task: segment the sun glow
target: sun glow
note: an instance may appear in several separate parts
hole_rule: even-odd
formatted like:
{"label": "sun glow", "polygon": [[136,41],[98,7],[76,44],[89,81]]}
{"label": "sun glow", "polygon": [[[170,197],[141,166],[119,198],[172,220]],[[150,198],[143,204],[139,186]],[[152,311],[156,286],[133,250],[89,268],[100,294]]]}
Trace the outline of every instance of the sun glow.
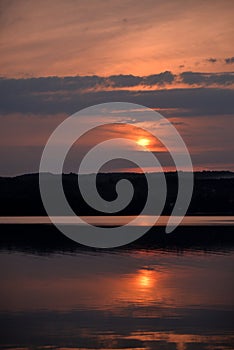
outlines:
{"label": "sun glow", "polygon": [[141,146],[145,147],[149,145],[150,144],[150,140],[146,138],[142,138],[138,140],[137,143]]}

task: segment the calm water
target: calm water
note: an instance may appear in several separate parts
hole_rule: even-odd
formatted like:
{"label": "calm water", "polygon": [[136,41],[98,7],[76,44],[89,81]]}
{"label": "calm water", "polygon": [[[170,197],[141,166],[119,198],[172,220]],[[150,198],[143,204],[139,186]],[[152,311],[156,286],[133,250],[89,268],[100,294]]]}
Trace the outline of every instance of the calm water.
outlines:
{"label": "calm water", "polygon": [[[84,250],[78,249],[72,252],[65,249],[47,252],[41,248],[37,252],[33,249],[24,251],[5,244],[0,253],[0,271],[1,287],[0,310],[1,333],[0,344],[2,348],[39,349],[170,349],[184,350],[191,349],[234,349],[233,322],[234,288],[233,277],[234,252],[233,248],[215,250],[197,249],[181,250],[176,247],[172,249],[140,249],[134,248],[105,251]],[[43,224],[40,229],[43,234]],[[5,231],[6,226],[0,226]]]}

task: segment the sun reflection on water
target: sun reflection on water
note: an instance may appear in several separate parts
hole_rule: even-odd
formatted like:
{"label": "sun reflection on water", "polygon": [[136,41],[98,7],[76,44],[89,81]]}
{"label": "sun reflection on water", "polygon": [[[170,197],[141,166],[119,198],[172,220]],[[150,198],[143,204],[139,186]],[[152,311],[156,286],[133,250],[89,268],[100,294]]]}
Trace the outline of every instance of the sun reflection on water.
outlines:
{"label": "sun reflection on water", "polygon": [[137,284],[139,285],[140,289],[144,289],[145,290],[149,289],[153,287],[156,281],[156,275],[153,270],[142,269],[140,270],[139,270],[136,276]]}

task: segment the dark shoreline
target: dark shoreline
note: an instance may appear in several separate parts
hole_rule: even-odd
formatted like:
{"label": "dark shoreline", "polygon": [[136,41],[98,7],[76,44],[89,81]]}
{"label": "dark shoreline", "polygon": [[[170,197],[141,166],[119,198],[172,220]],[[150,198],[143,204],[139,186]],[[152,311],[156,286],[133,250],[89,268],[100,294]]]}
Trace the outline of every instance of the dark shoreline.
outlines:
{"label": "dark shoreline", "polygon": [[[221,216],[234,215],[234,173],[222,171],[218,172],[194,172],[194,188],[192,198],[189,207],[186,214],[192,216],[203,215],[216,215]],[[1,195],[0,216],[45,216],[47,215],[41,199],[39,184],[39,174],[27,174],[11,178],[7,177],[0,177],[0,191]],[[132,183],[134,190],[134,194],[130,203],[122,210],[116,214],[121,216],[130,215],[139,215],[144,207],[147,200],[148,187],[146,179],[144,174],[136,173],[99,173],[97,176],[96,186],[100,196],[105,200],[110,202],[116,199],[117,195],[116,190],[116,185],[120,180],[125,179]],[[90,183],[95,180],[95,174],[85,175],[71,174],[62,174],[64,192],[68,202],[75,214],[80,215],[96,216],[109,215],[94,209],[85,202],[78,188],[78,176],[82,177],[88,193],[91,197],[93,194],[91,189],[89,194]],[[147,215],[153,215],[157,214],[166,215],[171,215],[173,209],[176,202],[178,191],[178,177],[176,172],[165,173],[167,185],[167,197],[162,214],[158,212],[156,208],[148,209]],[[43,180],[45,184],[49,188],[57,183],[57,176],[50,174],[43,174]],[[59,205],[55,205],[51,215],[55,215],[63,216],[64,212],[60,209]],[[149,173],[153,184],[154,182],[157,190],[157,179],[158,173]],[[185,182],[189,173],[184,172],[183,174]],[[155,204],[158,200],[157,193],[155,189]]]}

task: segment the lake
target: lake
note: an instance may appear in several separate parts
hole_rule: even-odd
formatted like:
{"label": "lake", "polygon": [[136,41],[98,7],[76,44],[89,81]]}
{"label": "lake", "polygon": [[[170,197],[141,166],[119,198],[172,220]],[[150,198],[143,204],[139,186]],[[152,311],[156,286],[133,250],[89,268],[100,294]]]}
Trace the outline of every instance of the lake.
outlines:
{"label": "lake", "polygon": [[[226,237],[232,233],[231,218],[216,218],[217,228],[185,226],[183,233],[180,228],[177,233],[199,237],[213,234],[215,241],[208,245],[201,241],[196,244],[192,242],[182,247],[178,242],[150,245],[133,244],[122,248],[106,250],[84,248],[65,238],[61,238],[58,233],[53,230],[51,225],[39,225],[31,222],[10,224],[1,219],[0,277],[1,281],[0,316],[1,328],[0,347],[6,349],[136,349],[174,349],[179,350],[200,349],[234,349],[233,324],[234,286],[233,279],[234,249],[233,240],[228,244],[217,237]],[[54,237],[59,237],[55,245]],[[48,237],[51,233],[53,240]]]}

